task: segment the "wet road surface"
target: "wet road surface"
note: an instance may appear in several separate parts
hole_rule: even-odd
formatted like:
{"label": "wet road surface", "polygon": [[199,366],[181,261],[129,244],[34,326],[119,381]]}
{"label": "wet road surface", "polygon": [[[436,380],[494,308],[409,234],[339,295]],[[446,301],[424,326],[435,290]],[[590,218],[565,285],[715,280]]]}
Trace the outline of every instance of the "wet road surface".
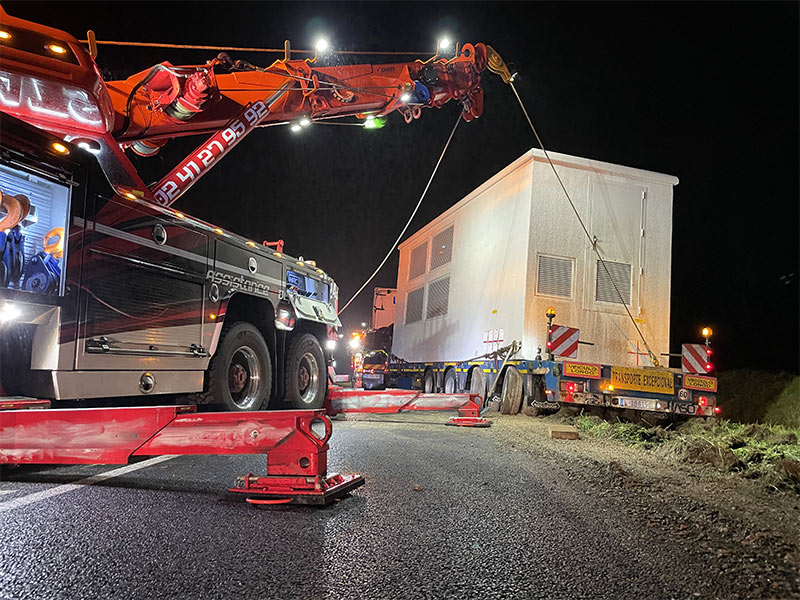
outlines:
{"label": "wet road surface", "polygon": [[447,414],[428,414],[335,421],[328,471],[361,472],[367,484],[329,507],[257,507],[218,500],[217,493],[232,485],[236,475],[263,472],[263,457],[173,457],[91,485],[60,487],[117,468],[112,466],[30,467],[6,472],[0,486],[0,599],[153,598],[666,598],[715,597],[705,585],[709,565],[694,564],[680,547],[663,542],[628,516],[623,504],[604,502],[552,458],[515,447],[496,428],[484,429],[444,427]]}

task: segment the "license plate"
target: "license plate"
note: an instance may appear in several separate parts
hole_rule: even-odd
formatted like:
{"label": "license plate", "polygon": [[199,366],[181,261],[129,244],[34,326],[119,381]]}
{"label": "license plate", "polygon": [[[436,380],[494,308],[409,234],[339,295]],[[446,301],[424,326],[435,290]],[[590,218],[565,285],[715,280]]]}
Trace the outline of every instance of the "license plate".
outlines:
{"label": "license plate", "polygon": [[382,379],[383,375],[377,374],[363,374],[362,377],[363,380],[378,380]]}
{"label": "license plate", "polygon": [[631,398],[619,398],[619,405],[620,407],[644,410],[656,410],[656,401],[651,399]]}

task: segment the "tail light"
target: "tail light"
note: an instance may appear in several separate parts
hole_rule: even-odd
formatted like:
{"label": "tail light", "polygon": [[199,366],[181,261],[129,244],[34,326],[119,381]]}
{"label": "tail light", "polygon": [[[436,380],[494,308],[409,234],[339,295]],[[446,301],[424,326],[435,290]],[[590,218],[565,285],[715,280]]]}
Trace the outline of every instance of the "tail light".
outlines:
{"label": "tail light", "polygon": [[584,382],[580,381],[560,381],[559,386],[560,391],[568,393],[579,393],[584,391]]}
{"label": "tail light", "polygon": [[720,406],[716,406],[715,408],[714,406],[714,414],[720,414],[721,412],[721,408]]}
{"label": "tail light", "polygon": [[700,396],[698,399],[698,402],[697,402],[699,406],[704,407],[708,406],[708,398],[704,396]]}

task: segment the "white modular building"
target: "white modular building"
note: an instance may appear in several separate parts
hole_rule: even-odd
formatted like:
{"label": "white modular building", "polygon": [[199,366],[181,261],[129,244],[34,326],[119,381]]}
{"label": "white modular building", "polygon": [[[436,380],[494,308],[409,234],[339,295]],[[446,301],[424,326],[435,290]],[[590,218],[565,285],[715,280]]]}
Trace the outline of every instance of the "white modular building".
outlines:
{"label": "white modular building", "polygon": [[[550,156],[593,241],[588,238],[542,151],[533,148],[400,244],[393,354],[410,362],[462,361],[485,354],[518,340],[523,344],[518,358],[534,359],[539,348],[546,359],[547,309],[553,306],[557,314],[553,324],[580,328],[580,340],[577,361],[648,367],[651,363],[623,303],[625,304],[656,356],[669,350],[671,251],[673,187],[679,183],[677,177],[551,152]],[[592,245],[596,244],[608,268],[600,266]]]}

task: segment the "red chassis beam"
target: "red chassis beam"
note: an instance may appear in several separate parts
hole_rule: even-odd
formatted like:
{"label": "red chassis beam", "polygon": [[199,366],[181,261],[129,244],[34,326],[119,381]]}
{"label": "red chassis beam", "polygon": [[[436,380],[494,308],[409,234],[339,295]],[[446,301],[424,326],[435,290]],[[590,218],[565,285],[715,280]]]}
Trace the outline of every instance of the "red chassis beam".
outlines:
{"label": "red chassis beam", "polygon": [[332,428],[329,418],[321,411],[304,410],[296,411],[195,413],[192,406],[159,406],[153,407],[86,409],[18,410],[0,411],[0,464],[126,464],[134,458],[165,455],[266,454],[268,471],[265,476],[247,475],[239,478],[239,486],[228,490],[228,497],[259,504],[284,503],[327,504],[364,484],[363,475],[327,474],[327,451]]}
{"label": "red chassis beam", "polygon": [[486,427],[491,426],[491,421],[480,416],[480,396],[475,394],[425,394],[417,391],[395,389],[380,391],[347,389],[336,386],[330,386],[326,401],[329,415],[350,413],[394,414],[406,411],[423,410],[427,411],[440,410],[458,410],[458,417],[452,417],[447,424],[457,426]]}

